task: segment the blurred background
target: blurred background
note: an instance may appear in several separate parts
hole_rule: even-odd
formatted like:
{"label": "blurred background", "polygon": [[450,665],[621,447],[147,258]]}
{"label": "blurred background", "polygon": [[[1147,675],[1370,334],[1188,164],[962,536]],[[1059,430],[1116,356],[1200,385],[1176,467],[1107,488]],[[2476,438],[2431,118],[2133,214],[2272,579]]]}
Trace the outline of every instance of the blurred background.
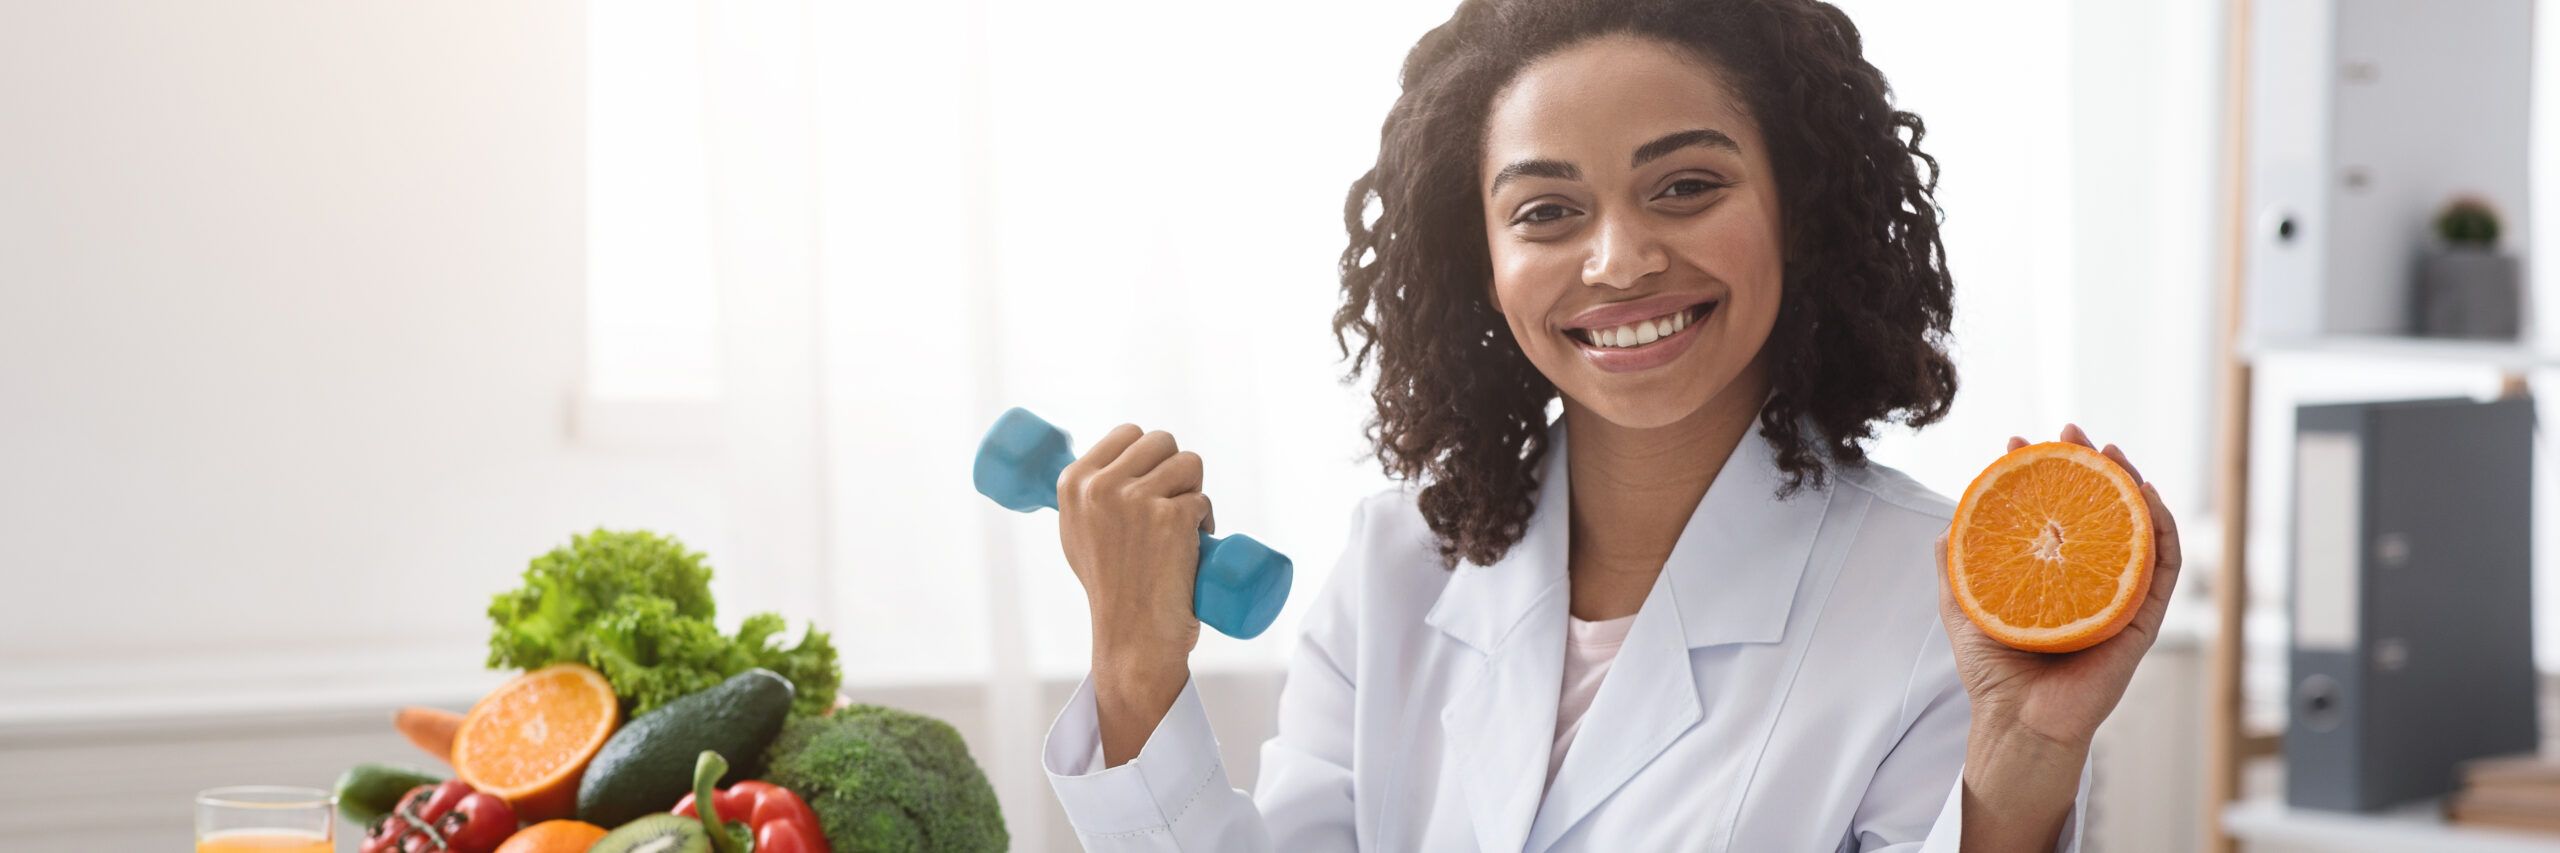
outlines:
{"label": "blurred background", "polygon": [[[1037,762],[1038,741],[1087,664],[1084,596],[1057,551],[1054,516],[1005,513],[971,491],[967,469],[980,432],[1006,406],[1027,406],[1086,440],[1125,420],[1170,431],[1205,456],[1220,521],[1297,557],[1299,597],[1261,640],[1206,634],[1194,662],[1237,783],[1249,784],[1301,606],[1330,570],[1357,498],[1389,485],[1362,451],[1366,401],[1330,336],[1345,189],[1370,164],[1404,50],[1454,8],[1450,0],[1321,0],[1255,7],[1145,0],[1088,3],[510,2],[0,0],[0,680],[0,845],[11,849],[170,850],[189,838],[188,794],[220,783],[324,784],[356,760],[416,760],[386,723],[399,705],[464,708],[504,676],[485,669],[488,603],[538,555],[596,526],[661,530],[708,554],[725,627],[766,609],[834,633],[849,695],[951,720],[992,778],[1019,850],[1074,849]],[[2068,421],[2127,449],[2183,521],[2190,569],[2166,635],[2102,738],[2088,850],[2192,850],[2207,839],[2208,709],[2225,521],[2217,480],[2249,481],[2247,706],[2252,727],[2285,726],[2293,406],[2306,402],[2495,394],[2549,373],[2550,274],[2525,264],[2524,336],[2507,345],[2331,345],[2328,337],[2229,335],[2236,244],[2260,214],[2230,201],[2252,167],[2233,155],[2234,38],[2310,51],[2332,31],[2260,26],[2224,0],[1842,2],[1940,162],[1963,388],[1952,415],[1927,431],[1887,430],[1872,456],[1953,495],[2016,434],[2046,438]],[[2560,78],[2536,58],[2528,102],[2482,101],[2532,139],[2504,198],[2510,256],[2560,252],[2560,228],[2524,214],[2560,198]],[[2533,557],[2531,660],[2560,668],[2560,556]],[[2537,530],[2555,525],[2552,471],[2526,453]],[[2560,31],[2547,2],[2518,33],[2549,57]],[[2236,404],[2250,409],[2248,443],[2217,446]],[[2237,397],[2229,358],[2255,372]],[[2329,850],[2318,834],[2266,839]]]}

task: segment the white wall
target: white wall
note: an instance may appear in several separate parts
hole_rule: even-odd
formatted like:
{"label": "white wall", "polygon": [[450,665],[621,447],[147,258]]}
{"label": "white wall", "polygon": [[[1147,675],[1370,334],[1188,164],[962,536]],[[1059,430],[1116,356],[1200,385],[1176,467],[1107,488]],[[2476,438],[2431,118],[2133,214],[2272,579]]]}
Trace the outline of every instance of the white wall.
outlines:
{"label": "white wall", "polygon": [[[71,720],[213,718],[236,712],[327,714],[415,701],[465,702],[493,677],[480,670],[486,603],[535,554],[591,525],[641,525],[674,532],[717,556],[736,547],[716,454],[630,456],[581,447],[569,427],[583,364],[583,14],[577,2],[0,3],[0,515],[0,754]],[[48,820],[131,826],[141,808],[184,819],[185,798],[43,814],[0,790],[0,840],[46,830]],[[102,787],[155,751],[101,753],[53,795],[96,804],[132,798]],[[259,763],[163,767],[170,779],[326,784],[330,777],[261,778]]]}
{"label": "white wall", "polygon": [[[616,458],[573,445],[568,422],[582,367],[583,17],[577,3],[109,3],[0,5],[0,359],[0,565],[13,589],[44,591],[0,601],[0,716],[95,694],[50,691],[54,679],[118,682],[148,672],[127,696],[249,693],[303,677],[285,668],[272,686],[232,678],[248,662],[379,651],[470,652],[486,635],[480,608],[534,554],[596,523],[650,525],[718,547],[726,519],[710,459]],[[219,681],[185,683],[199,664]]]}

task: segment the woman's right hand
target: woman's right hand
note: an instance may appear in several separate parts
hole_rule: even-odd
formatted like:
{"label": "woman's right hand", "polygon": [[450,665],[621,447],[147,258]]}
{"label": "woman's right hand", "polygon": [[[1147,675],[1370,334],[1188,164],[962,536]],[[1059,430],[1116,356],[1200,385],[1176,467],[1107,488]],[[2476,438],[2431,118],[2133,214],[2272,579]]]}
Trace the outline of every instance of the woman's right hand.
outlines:
{"label": "woman's right hand", "polygon": [[1200,532],[1214,528],[1209,500],[1202,491],[1204,467],[1198,454],[1180,450],[1171,434],[1124,424],[1111,431],[1062,471],[1057,485],[1061,544],[1066,558],[1085,589],[1092,620],[1094,682],[1107,766],[1117,766],[1134,756],[1189,678],[1187,659],[1198,640],[1200,624],[1192,608]]}

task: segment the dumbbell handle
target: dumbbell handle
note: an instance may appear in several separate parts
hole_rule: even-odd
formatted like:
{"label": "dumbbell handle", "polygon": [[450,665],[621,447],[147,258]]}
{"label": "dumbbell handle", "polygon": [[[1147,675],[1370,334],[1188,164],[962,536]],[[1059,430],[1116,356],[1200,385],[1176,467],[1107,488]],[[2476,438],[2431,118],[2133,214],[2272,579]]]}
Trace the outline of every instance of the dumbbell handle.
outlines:
{"label": "dumbbell handle", "polygon": [[[1194,613],[1202,622],[1230,636],[1247,640],[1266,630],[1284,604],[1291,587],[1293,568],[1288,558],[1246,535],[1217,536],[1199,535],[1199,555],[1195,584]],[[972,469],[975,488],[1002,506],[1021,512],[1058,508],[1056,484],[1063,469],[1075,459],[1068,434],[1018,406],[1002,414],[983,438]]]}

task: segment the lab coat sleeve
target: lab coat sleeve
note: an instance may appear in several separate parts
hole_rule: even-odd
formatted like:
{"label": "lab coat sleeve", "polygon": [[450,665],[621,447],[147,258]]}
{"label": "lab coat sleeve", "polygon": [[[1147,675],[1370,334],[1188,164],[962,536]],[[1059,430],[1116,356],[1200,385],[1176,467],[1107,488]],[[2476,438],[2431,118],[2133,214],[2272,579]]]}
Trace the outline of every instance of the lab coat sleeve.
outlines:
{"label": "lab coat sleeve", "polygon": [[1102,770],[1097,713],[1092,682],[1088,675],[1054,723],[1044,746],[1044,766],[1061,805],[1087,851],[1272,850],[1270,837],[1252,800],[1231,786],[1193,680],[1188,683],[1132,761]]}
{"label": "lab coat sleeve", "polygon": [[[1871,853],[1958,853],[1961,845],[1962,815],[1962,770],[1971,721],[1970,701],[1956,674],[1951,650],[1943,631],[1932,625],[1902,696],[1904,717],[1911,720],[1901,739],[1882,762],[1856,812],[1851,836],[1842,849]],[[2083,765],[2072,807],[2052,850],[2075,853],[2080,849],[2094,761]]]}
{"label": "lab coat sleeve", "polygon": [[[1919,853],[1959,853],[1962,826],[1961,791],[1961,768],[1959,768],[1959,780],[1951,786],[1937,819],[1925,843],[1918,848]],[[2071,812],[2066,818],[2054,848],[2062,853],[2077,853],[2081,848],[2083,828],[2094,767],[2094,756],[2082,767]]]}
{"label": "lab coat sleeve", "polygon": [[1262,746],[1260,775],[1253,796],[1232,788],[1194,680],[1188,683],[1132,761],[1103,770],[1093,685],[1089,674],[1054,722],[1044,744],[1044,766],[1065,813],[1086,849],[1097,851],[1323,851],[1355,849],[1352,768],[1352,595],[1358,584],[1365,512],[1355,513],[1348,549],[1303,622],[1280,696],[1277,734]]}

